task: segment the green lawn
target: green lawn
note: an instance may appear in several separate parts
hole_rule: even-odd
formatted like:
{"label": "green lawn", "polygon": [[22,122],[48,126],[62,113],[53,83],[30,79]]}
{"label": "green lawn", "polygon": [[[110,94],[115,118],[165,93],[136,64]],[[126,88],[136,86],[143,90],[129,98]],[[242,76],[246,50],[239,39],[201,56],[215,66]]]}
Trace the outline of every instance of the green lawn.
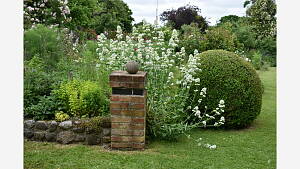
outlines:
{"label": "green lawn", "polygon": [[259,73],[264,85],[263,105],[261,113],[250,128],[239,130],[221,131],[223,130],[202,130],[198,129],[191,132],[191,136],[195,138],[202,137],[203,141],[212,144],[216,144],[217,148],[212,150],[197,146],[195,142],[184,137],[177,142],[172,143],[163,141],[151,141],[146,150],[141,152],[133,151],[128,152],[116,151],[108,151],[99,146],[69,145],[63,145],[52,143],[46,143],[25,141],[24,146],[24,168],[54,169],[57,168],[63,169],[96,168],[107,168],[111,169],[115,168],[134,169],[155,168],[172,169],[174,168],[201,169],[263,169],[276,168],[276,69],[271,67],[269,71]]}

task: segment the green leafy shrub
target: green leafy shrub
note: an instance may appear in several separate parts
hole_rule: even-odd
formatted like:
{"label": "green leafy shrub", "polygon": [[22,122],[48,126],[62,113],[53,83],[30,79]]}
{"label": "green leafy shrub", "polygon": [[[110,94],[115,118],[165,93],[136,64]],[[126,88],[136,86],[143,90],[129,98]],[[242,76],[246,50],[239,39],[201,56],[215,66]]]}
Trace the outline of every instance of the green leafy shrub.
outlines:
{"label": "green leafy shrub", "polygon": [[[191,87],[192,91],[197,90],[201,91],[202,88],[207,87],[207,97],[202,101],[202,105],[206,105],[208,110],[218,105],[218,100],[223,99],[226,104],[224,115],[226,121],[224,126],[227,128],[242,128],[250,125],[256,117],[260,114],[262,102],[262,84],[254,68],[247,62],[234,53],[222,50],[209,50],[198,55],[201,65],[202,72],[195,75],[201,79],[200,85]],[[200,106],[200,111],[207,111],[204,106]],[[199,95],[194,97],[200,97],[200,93]]]}
{"label": "green leafy shrub", "polygon": [[236,36],[239,43],[243,44],[243,50],[248,51],[252,49],[255,49],[257,44],[256,43],[256,39],[255,34],[252,30],[252,27],[248,25],[243,25],[241,24],[234,28],[234,32]]}
{"label": "green leafy shrub", "polygon": [[52,69],[56,67],[56,64],[62,56],[64,56],[64,50],[63,36],[59,33],[57,29],[52,28],[52,29],[47,27],[43,25],[37,25],[35,28],[25,31],[24,36],[24,56],[25,60],[29,60],[34,56],[36,56],[42,58],[44,62],[47,69]]}
{"label": "green leafy shrub", "polygon": [[205,40],[201,41],[201,51],[211,50],[216,49],[221,49],[229,51],[235,51],[238,47],[239,44],[238,43],[236,36],[230,31],[222,27],[213,27],[212,29],[208,30],[204,37],[204,39]]}
{"label": "green leafy shrub", "polygon": [[54,119],[55,113],[55,112],[57,109],[57,103],[54,96],[42,96],[38,98],[38,103],[36,104],[31,104],[30,106],[26,107],[25,108],[25,118],[32,118],[36,120],[47,120]]}
{"label": "green leafy shrub", "polygon": [[262,56],[259,52],[255,52],[252,58],[252,61],[251,62],[254,67],[256,70],[260,70],[262,65]]}
{"label": "green leafy shrub", "polygon": [[26,108],[36,104],[39,102],[39,98],[43,96],[47,96],[50,95],[52,88],[52,84],[54,83],[54,79],[51,74],[46,73],[45,70],[45,65],[42,59],[36,56],[33,57],[33,58],[28,61],[26,61],[24,67],[25,67],[24,74],[24,108]]}
{"label": "green leafy shrub", "polygon": [[73,80],[66,83],[61,84],[60,88],[54,91],[55,94],[59,99],[62,104],[63,110],[70,115],[76,117],[90,117],[102,115],[107,113],[108,111],[108,100],[107,98],[98,84],[94,82],[88,81],[83,81]]}
{"label": "green leafy shrub", "polygon": [[277,53],[276,42],[276,38],[268,37],[260,40],[257,40],[257,48],[262,54],[263,55],[262,60],[270,63],[272,67],[273,66],[276,66],[276,59]]}

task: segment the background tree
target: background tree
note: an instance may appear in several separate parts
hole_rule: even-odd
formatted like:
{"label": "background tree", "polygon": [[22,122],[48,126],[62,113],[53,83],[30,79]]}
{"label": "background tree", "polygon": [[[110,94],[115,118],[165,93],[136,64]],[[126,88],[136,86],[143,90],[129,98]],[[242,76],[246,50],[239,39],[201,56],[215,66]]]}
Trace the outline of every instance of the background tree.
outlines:
{"label": "background tree", "polygon": [[276,37],[276,5],[275,0],[248,0],[244,2],[244,7],[247,7],[246,13],[251,23],[254,27],[253,28],[257,35],[257,38],[260,39],[268,37]]}
{"label": "background tree", "polygon": [[126,3],[121,0],[97,0],[99,1],[102,8],[102,11],[99,13],[94,13],[94,17],[98,17],[95,29],[96,29],[97,33],[106,31],[117,30],[117,26],[119,25],[126,32],[131,32],[132,30],[132,23],[134,20],[131,15],[132,15],[132,11],[131,10]]}
{"label": "background tree", "polygon": [[208,27],[208,21],[206,21],[206,19],[200,15],[200,10],[197,6],[185,5],[187,6],[179,7],[179,8],[175,10],[175,9],[165,11],[160,15],[160,19],[163,21],[167,21],[167,24],[173,25],[171,26],[176,29],[180,29],[182,25],[187,24],[185,25],[189,25],[192,23],[197,23],[199,28],[201,32],[204,32]]}
{"label": "background tree", "polygon": [[92,32],[95,34],[99,34],[105,31],[115,31],[118,25],[120,25],[124,31],[129,32],[132,30],[132,21],[134,20],[131,15],[132,15],[132,11],[129,9],[128,5],[121,0],[70,0],[69,5],[71,12],[72,21],[68,26],[72,29],[85,30],[83,31]]}
{"label": "background tree", "polygon": [[235,15],[229,15],[221,17],[221,19],[220,19],[218,24],[222,24],[227,22],[234,23],[238,22],[240,18],[239,16]]}

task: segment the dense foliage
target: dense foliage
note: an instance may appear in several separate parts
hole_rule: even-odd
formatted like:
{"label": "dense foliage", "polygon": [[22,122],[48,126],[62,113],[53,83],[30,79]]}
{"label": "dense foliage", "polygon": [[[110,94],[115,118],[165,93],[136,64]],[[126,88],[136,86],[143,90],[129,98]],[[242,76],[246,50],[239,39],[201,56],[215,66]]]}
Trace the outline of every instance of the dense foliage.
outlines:
{"label": "dense foliage", "polygon": [[[241,128],[249,126],[253,121],[260,114],[262,101],[262,84],[257,74],[252,66],[237,55],[231,52],[220,50],[209,50],[198,55],[201,63],[200,67],[202,71],[195,76],[201,79],[201,82],[199,86],[195,85],[191,87],[194,90],[201,90],[203,87],[207,87],[207,97],[201,101],[204,102],[199,109],[202,111],[210,111],[212,106],[213,107],[218,104],[218,100],[222,99],[227,100],[224,114],[223,114],[226,120],[225,127],[228,128]],[[197,104],[198,99],[202,99],[199,94],[194,100],[194,104]],[[207,104],[207,108],[203,106]],[[191,97],[193,99],[193,92]]]}
{"label": "dense foliage", "polygon": [[25,28],[29,28],[33,25],[37,24],[54,25],[62,25],[67,23],[71,21],[72,19],[70,16],[70,10],[68,6],[68,0],[24,0],[24,8],[23,6],[24,14],[24,26]]}
{"label": "dense foliage", "polygon": [[[45,97],[50,95],[51,91],[53,88],[52,84],[55,82],[55,78],[50,74],[46,73],[45,68],[46,70],[45,64],[42,59],[36,56],[34,56],[30,61],[26,61],[25,63],[24,78],[24,101],[25,117],[34,117],[38,119],[44,119],[51,118],[51,117],[54,113],[53,108],[56,106],[52,106],[56,103],[54,103],[52,98]],[[49,114],[47,115],[40,115],[42,114]]]}
{"label": "dense foliage", "polygon": [[200,15],[200,10],[197,6],[185,5],[187,6],[179,7],[179,8],[175,10],[175,9],[164,11],[161,15],[161,20],[163,21],[167,21],[172,27],[176,29],[180,29],[182,25],[186,24],[187,25],[191,24],[192,23],[196,23],[201,32],[204,32],[208,27],[208,23],[204,17]]}
{"label": "dense foliage", "polygon": [[41,24],[49,26],[55,26],[67,28],[71,30],[79,37],[82,39],[96,39],[97,34],[114,31],[116,30],[117,25],[120,25],[125,32],[130,32],[132,28],[132,21],[135,20],[131,17],[132,13],[127,4],[121,0],[107,0],[103,1],[95,0],[31,0],[25,0],[23,8],[24,10],[24,27],[27,29],[37,24]]}
{"label": "dense foliage", "polygon": [[245,7],[248,6],[246,13],[249,16],[251,24],[254,26],[254,31],[256,32],[257,36],[258,39],[269,37],[276,37],[276,9],[276,5],[275,0],[246,0],[244,4]]}
{"label": "dense foliage", "polygon": [[73,30],[80,30],[90,34],[95,36],[93,37],[96,38],[96,35],[102,33],[106,31],[115,31],[117,26],[120,25],[126,32],[130,32],[132,28],[131,24],[134,19],[131,17],[132,13],[128,7],[126,3],[121,0],[109,0],[105,1],[93,0],[70,0],[69,4],[70,10],[70,16],[72,17],[72,21],[66,25]]}
{"label": "dense foliage", "polygon": [[221,17],[218,24],[223,24],[227,22],[231,23],[235,22],[239,22],[238,21],[240,17],[236,15],[229,15]]}
{"label": "dense foliage", "polygon": [[56,90],[54,92],[60,103],[62,107],[62,111],[66,113],[70,116],[77,117],[91,117],[105,115],[108,111],[108,99],[98,84],[94,82],[88,81],[82,81],[74,80],[66,83],[61,84],[61,86]]}
{"label": "dense foliage", "polygon": [[189,25],[184,25],[181,27],[182,33],[180,37],[179,45],[181,49],[183,46],[185,50],[188,55],[193,54],[195,50],[202,51],[202,47],[201,43],[203,42],[204,38],[204,36],[199,29],[198,30],[197,24],[193,23]]}
{"label": "dense foliage", "polygon": [[238,44],[236,36],[230,31],[222,27],[214,27],[207,31],[208,32],[204,35],[204,39],[201,44],[201,51],[203,51],[215,49],[222,49],[230,51],[236,51],[238,47],[239,44]]}
{"label": "dense foliage", "polygon": [[36,56],[40,58],[41,58],[44,63],[43,67],[45,65],[48,69],[52,69],[57,66],[56,65],[58,61],[64,54],[64,50],[63,46],[64,40],[64,36],[58,32],[58,30],[54,28],[52,29],[47,27],[43,25],[37,25],[35,28],[25,31],[24,36],[24,59],[29,61],[32,57]]}

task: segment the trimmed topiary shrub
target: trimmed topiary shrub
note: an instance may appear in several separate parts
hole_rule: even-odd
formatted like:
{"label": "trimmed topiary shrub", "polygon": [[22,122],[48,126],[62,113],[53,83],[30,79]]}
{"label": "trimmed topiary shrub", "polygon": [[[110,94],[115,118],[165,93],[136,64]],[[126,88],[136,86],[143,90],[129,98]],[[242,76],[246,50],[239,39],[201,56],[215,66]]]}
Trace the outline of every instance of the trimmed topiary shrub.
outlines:
{"label": "trimmed topiary shrub", "polygon": [[[243,128],[249,126],[253,121],[260,114],[262,102],[262,95],[263,91],[261,81],[253,66],[234,53],[222,50],[209,50],[198,55],[201,65],[198,67],[203,70],[195,76],[201,79],[200,85],[191,87],[191,92],[198,91],[205,87],[207,88],[207,94],[199,109],[204,112],[205,111],[209,112],[215,108],[222,98],[225,102],[225,111],[223,114],[225,118],[225,128]],[[198,99],[195,99],[195,106]],[[200,99],[200,95],[198,95]]]}

